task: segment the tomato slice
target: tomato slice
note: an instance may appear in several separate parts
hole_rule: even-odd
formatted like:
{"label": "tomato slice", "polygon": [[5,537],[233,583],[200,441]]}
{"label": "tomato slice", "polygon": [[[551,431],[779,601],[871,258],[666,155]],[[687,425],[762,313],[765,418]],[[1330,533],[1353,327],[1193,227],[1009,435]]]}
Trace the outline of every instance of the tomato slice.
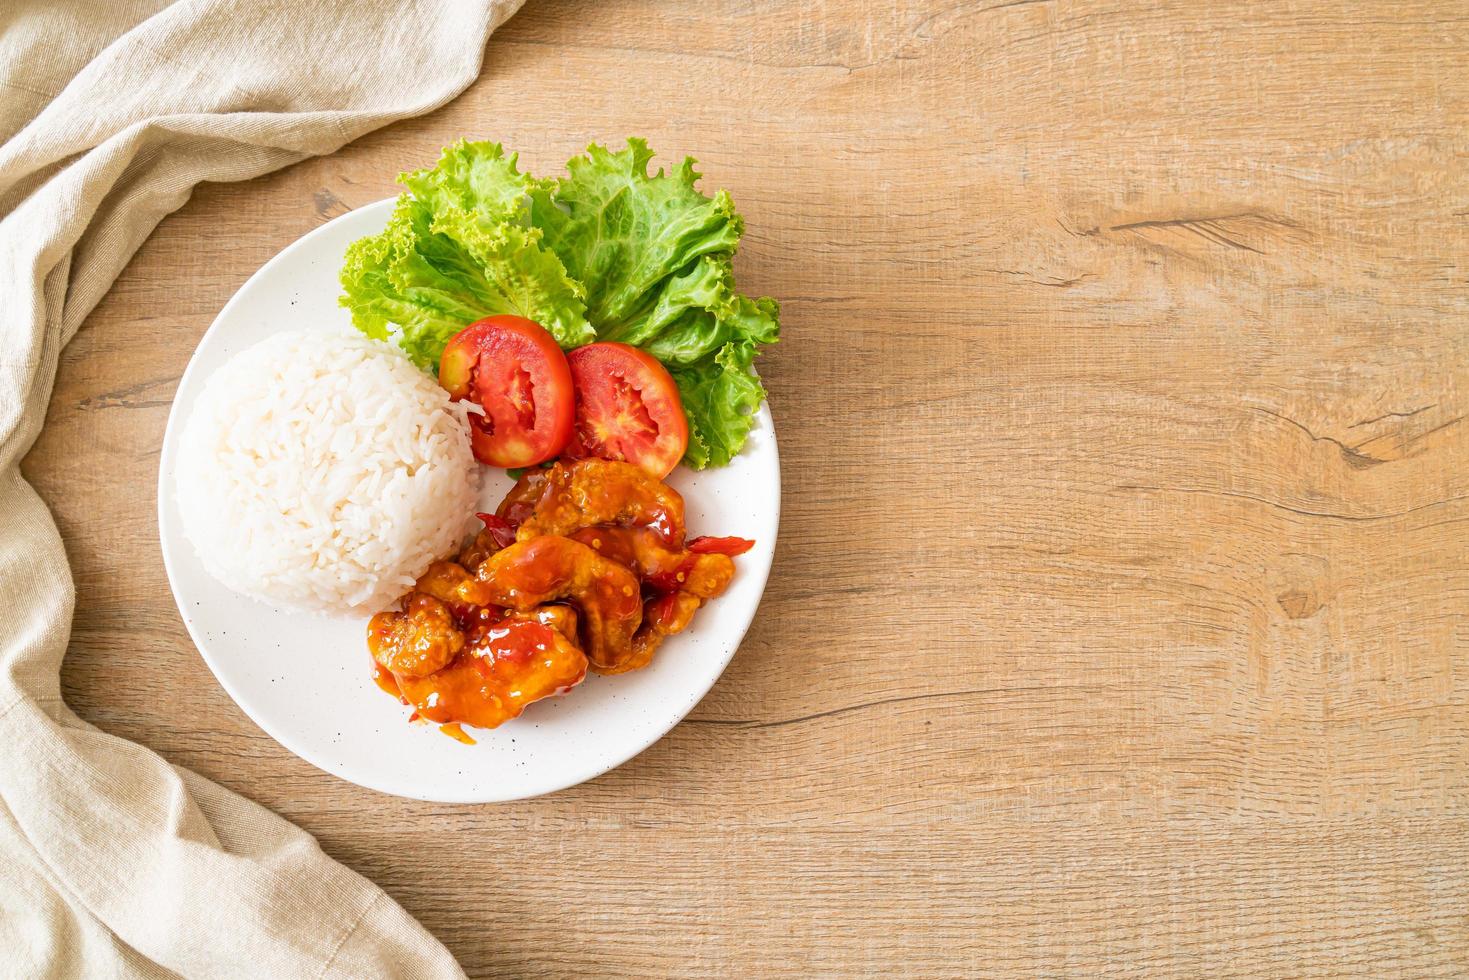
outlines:
{"label": "tomato slice", "polygon": [[688,445],[688,425],[676,384],[667,370],[654,357],[636,348],[618,342],[599,342],[572,350],[567,356],[576,388],[575,432],[565,454],[575,458],[597,458],[628,461],[661,480],[668,475],[683,457]]}
{"label": "tomato slice", "polygon": [[479,320],[453,336],[440,361],[439,382],[456,401],[467,397],[484,410],[484,415],[469,415],[474,456],[484,464],[506,468],[531,466],[560,455],[572,434],[576,403],[571,372],[566,358],[552,336],[535,322],[513,315],[498,315]]}

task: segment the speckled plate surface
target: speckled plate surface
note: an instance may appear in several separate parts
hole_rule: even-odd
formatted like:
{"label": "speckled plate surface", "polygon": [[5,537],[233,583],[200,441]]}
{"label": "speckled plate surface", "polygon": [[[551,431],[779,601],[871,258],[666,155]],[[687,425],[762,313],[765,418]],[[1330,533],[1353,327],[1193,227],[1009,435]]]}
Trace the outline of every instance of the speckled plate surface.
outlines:
{"label": "speckled plate surface", "polygon": [[[739,570],[729,592],[700,611],[689,631],[666,641],[650,668],[617,677],[591,676],[568,696],[535,703],[518,719],[492,731],[466,728],[478,744],[464,746],[429,726],[407,722],[408,709],[376,688],[371,680],[362,619],[285,612],[231,592],[207,575],[183,534],[175,496],[174,470],[179,433],[209,375],[235,353],[276,331],[291,329],[333,330],[350,321],[338,304],[337,272],[348,243],[385,225],[393,202],[384,200],[339,217],[286,248],[253,276],[225,306],[200,343],[180,383],[164,436],[159,479],[159,524],[163,555],[174,595],[191,636],[222,686],[251,718],[286,748],[329,773],[385,793],[450,803],[503,801],[549,793],[590,779],[632,758],[675,726],[711,688],[733,656],[755,614],[771,565],[779,517],[780,486],[776,438],[768,410],[762,410],[745,449],[729,467],[696,473],[680,467],[668,481],[686,497],[690,533],[751,537],[757,547],[737,560]],[[499,471],[485,470],[483,505],[492,510],[511,482]]]}

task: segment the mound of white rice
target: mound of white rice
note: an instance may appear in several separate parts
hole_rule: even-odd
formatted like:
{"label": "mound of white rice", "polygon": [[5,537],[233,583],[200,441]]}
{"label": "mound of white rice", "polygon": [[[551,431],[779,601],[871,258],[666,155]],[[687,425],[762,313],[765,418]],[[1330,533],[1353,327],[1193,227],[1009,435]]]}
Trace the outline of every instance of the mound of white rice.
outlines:
{"label": "mound of white rice", "polygon": [[431,562],[455,549],[472,523],[479,476],[462,415],[435,382],[386,345],[355,335],[290,332],[275,335],[235,356],[210,377],[183,431],[178,451],[177,494],[185,532],[208,570],[231,589],[276,605],[316,611],[368,611],[383,607],[407,589]]}

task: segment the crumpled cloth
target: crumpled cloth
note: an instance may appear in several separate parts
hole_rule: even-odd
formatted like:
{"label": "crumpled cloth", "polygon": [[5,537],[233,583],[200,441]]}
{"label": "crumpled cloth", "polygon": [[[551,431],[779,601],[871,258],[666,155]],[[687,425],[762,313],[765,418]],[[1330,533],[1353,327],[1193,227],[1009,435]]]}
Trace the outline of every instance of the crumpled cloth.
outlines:
{"label": "crumpled cloth", "polygon": [[12,0],[0,5],[0,386],[0,975],[36,978],[85,976],[462,977],[452,956],[378,887],[325,856],[311,836],[250,801],[79,720],[61,700],[59,673],[73,614],[73,585],[56,525],[17,467],[42,425],[60,352],[160,218],[183,205],[198,182],[245,179],[339,147],[372,129],[443,105],[478,76],[486,40],[522,0]]}

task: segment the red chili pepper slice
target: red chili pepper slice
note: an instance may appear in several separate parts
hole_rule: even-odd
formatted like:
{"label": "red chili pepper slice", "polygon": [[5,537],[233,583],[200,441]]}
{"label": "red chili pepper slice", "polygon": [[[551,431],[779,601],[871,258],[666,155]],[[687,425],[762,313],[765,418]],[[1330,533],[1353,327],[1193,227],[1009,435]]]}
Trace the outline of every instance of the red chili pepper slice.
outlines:
{"label": "red chili pepper slice", "polygon": [[477,513],[476,515],[483,523],[497,545],[501,548],[506,548],[515,543],[516,539],[517,524],[492,513]]}
{"label": "red chili pepper slice", "polygon": [[687,549],[693,553],[706,554],[714,553],[727,555],[733,557],[747,552],[756,545],[753,540],[736,537],[720,537],[702,536],[695,538],[688,542]]}

